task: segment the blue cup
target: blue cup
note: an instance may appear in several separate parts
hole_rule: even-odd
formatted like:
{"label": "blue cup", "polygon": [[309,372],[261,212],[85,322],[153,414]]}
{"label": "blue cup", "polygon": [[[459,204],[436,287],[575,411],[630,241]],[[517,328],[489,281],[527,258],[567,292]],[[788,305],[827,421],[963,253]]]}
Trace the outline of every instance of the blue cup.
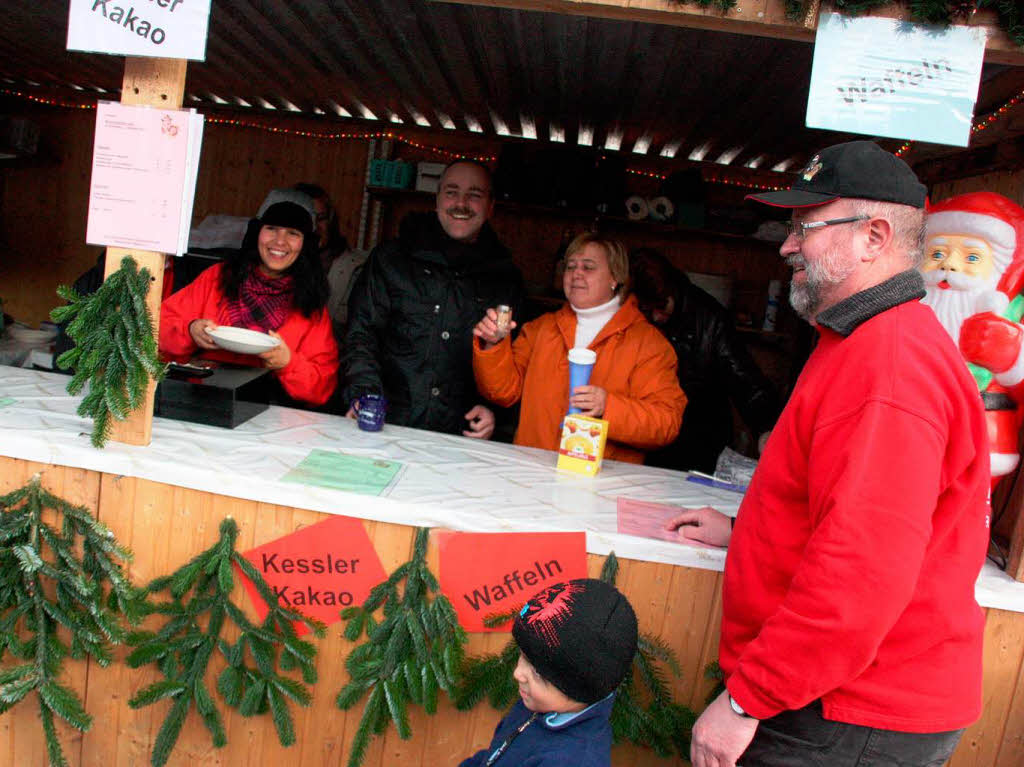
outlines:
{"label": "blue cup", "polygon": [[[568,351],[570,390],[570,397],[576,388],[588,384],[593,367],[596,361],[596,352],[585,348],[573,348]],[[569,406],[568,414],[578,414],[582,410]]]}
{"label": "blue cup", "polygon": [[383,427],[387,410],[387,401],[384,396],[376,394],[367,394],[357,398],[357,424],[360,429],[366,431],[380,431]]}

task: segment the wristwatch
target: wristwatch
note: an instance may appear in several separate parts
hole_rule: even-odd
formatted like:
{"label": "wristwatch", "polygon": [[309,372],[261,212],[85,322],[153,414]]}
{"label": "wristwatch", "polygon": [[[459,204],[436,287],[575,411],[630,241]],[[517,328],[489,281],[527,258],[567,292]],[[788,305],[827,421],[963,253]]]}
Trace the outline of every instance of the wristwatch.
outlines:
{"label": "wristwatch", "polygon": [[728,691],[726,692],[730,707],[735,713],[742,717],[748,718],[752,718],[737,702]]}

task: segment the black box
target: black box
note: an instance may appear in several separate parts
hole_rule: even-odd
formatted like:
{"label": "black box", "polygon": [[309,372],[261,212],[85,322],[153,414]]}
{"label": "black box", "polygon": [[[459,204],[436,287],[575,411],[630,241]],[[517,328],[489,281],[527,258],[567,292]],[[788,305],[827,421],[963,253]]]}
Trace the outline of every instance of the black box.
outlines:
{"label": "black box", "polygon": [[268,408],[268,377],[271,373],[267,369],[221,365],[205,378],[180,378],[169,375],[158,385],[155,393],[154,416],[227,428],[233,428],[246,421]]}

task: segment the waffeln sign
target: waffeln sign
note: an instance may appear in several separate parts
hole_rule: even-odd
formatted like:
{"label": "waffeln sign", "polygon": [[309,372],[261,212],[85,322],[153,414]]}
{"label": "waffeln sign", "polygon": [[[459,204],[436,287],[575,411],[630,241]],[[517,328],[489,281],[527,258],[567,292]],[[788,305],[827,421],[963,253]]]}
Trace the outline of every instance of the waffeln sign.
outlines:
{"label": "waffeln sign", "polygon": [[[373,586],[385,579],[385,571],[361,521],[350,517],[336,516],[265,544],[243,554],[263,576],[282,604],[329,625],[339,620],[342,608],[360,604],[365,600]],[[261,621],[269,609],[250,580],[241,576]],[[295,628],[305,633],[305,627],[300,624]]]}
{"label": "waffeln sign", "polygon": [[985,29],[980,27],[952,26],[942,29],[888,18],[866,17],[851,18],[833,12],[821,16],[817,29],[806,118],[807,127],[964,146],[968,145],[985,47]]}
{"label": "waffeln sign", "polygon": [[211,0],[70,0],[70,8],[67,43],[67,49],[123,55],[204,60]]}
{"label": "waffeln sign", "polygon": [[584,532],[526,533],[463,533],[442,531],[436,534],[439,550],[441,590],[451,602],[464,629],[473,632],[507,631],[510,625],[488,628],[483,621],[488,615],[504,613],[521,608],[529,598],[546,587],[571,579],[587,577],[586,541]]}

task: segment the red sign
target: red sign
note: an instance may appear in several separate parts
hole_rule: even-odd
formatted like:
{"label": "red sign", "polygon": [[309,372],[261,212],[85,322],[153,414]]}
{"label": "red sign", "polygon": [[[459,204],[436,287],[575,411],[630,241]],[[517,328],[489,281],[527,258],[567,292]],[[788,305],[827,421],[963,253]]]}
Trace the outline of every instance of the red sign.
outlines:
{"label": "red sign", "polygon": [[585,532],[551,533],[476,533],[438,532],[441,590],[453,604],[461,625],[465,630],[475,632],[508,631],[508,624],[494,628],[484,627],[484,617],[518,610],[533,595],[547,587],[566,580],[587,577]]}
{"label": "red sign", "polygon": [[[361,521],[350,517],[334,516],[325,521],[312,525],[258,547],[243,554],[263,576],[282,604],[329,625],[340,619],[339,613],[345,607],[362,604],[372,587],[386,578],[385,571]],[[265,618],[268,608],[250,580],[242,576],[260,620]],[[297,632],[307,633],[304,624],[296,624]]]}

